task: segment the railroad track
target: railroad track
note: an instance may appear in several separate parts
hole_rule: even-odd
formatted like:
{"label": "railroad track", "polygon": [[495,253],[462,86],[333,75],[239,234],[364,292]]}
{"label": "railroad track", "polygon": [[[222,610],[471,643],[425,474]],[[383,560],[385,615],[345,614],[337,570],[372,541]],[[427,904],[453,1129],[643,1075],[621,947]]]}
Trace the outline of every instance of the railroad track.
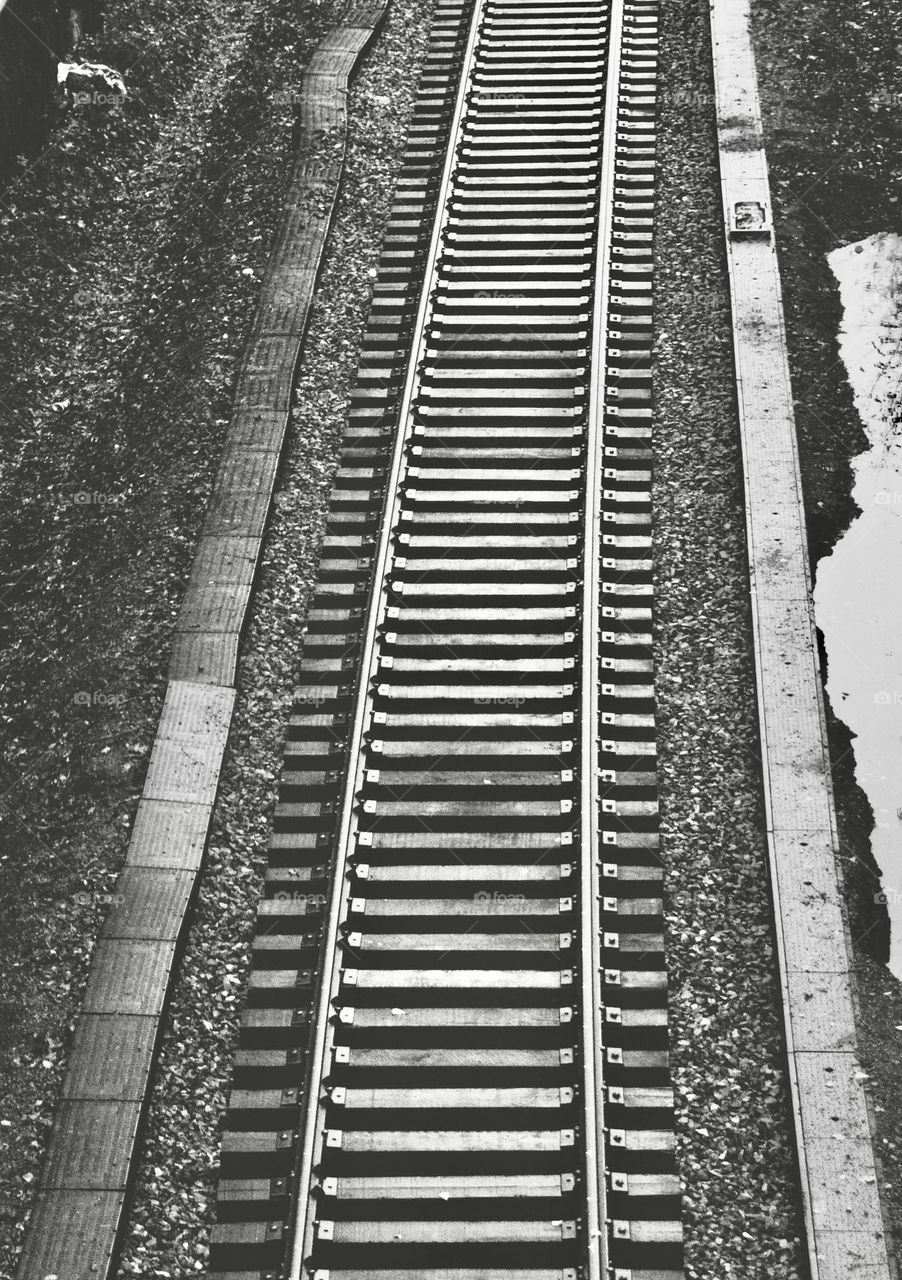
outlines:
{"label": "railroad track", "polygon": [[682,1274],[682,1238],[667,1046],[667,997],[656,793],[651,560],[651,283],[657,33],[655,0],[473,0],[439,5],[380,273],[326,539],[281,790],[223,1149],[213,1270],[339,1280],[559,1280],[574,1276],[674,1280]]}

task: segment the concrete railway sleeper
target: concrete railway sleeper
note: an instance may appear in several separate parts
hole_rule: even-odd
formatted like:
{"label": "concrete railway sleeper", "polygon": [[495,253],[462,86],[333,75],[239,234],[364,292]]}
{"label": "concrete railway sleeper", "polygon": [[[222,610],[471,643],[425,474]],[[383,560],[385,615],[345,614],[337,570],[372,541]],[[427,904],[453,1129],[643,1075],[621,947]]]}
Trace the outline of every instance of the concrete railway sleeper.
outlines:
{"label": "concrete railway sleeper", "polygon": [[682,1275],[682,1236],[669,1072],[651,649],[651,241],[655,142],[656,0],[440,2],[388,231],[331,511],[282,781],[224,1144],[213,1271],[340,1280],[591,1280],[675,1280]]}

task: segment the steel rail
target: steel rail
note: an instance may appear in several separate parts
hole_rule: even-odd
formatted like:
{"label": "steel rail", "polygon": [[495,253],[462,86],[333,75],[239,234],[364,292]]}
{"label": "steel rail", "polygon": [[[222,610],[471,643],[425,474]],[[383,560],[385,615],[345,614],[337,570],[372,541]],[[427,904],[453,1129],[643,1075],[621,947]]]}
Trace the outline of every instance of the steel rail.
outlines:
{"label": "steel rail", "polygon": [[581,787],[581,916],[582,1034],[585,1081],[585,1125],[588,1269],[589,1280],[594,1280],[607,1274],[607,1220],[604,1163],[605,1139],[602,1009],[599,826],[600,810],[598,749],[600,737],[599,684],[600,680],[601,514],[603,455],[603,420],[616,150],[620,95],[624,0],[610,0],[605,98],[601,144],[601,171],[598,212],[589,396],[583,536]]}
{"label": "steel rail", "polygon": [[379,623],[386,601],[386,575],[399,499],[399,486],[408,442],[404,426],[408,422],[418,380],[418,370],[432,298],[432,284],[440,251],[442,231],[450,213],[450,193],[463,117],[486,0],[476,0],[463,62],[446,158],[437,198],[432,236],[425,264],[422,289],[398,419],[399,423],[386,490],[386,499],[375,562],[374,583],[363,637],[353,721],[348,746],[349,776],[344,791],[328,920],[323,939],[324,970],[314,1009],[314,1038],[311,1050],[304,1135],[297,1183],[293,1235],[288,1275],[291,1280],[300,1280],[305,1258],[312,1252],[315,1210],[312,1185],[315,1151],[323,1136],[324,1104],[322,1084],[331,1036],[330,1007],[339,990],[341,959],[338,945],[340,920],[349,894],[347,868],[354,821],[354,802],[364,777],[364,728],[372,699],[370,684],[375,673],[376,642]]}

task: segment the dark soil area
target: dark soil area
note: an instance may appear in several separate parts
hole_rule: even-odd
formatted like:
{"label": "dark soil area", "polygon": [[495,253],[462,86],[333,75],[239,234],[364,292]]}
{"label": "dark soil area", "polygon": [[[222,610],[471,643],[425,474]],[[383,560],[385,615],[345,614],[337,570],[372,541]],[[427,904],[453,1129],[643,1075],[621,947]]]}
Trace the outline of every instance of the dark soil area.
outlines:
{"label": "dark soil area", "polygon": [[[753,23],[784,296],[789,347],[813,565],[830,550],[854,516],[849,459],[867,446],[835,342],[840,319],[839,294],[825,257],[833,249],[880,231],[899,231],[902,220],[902,11],[893,0],[837,0],[827,7],[793,0],[753,0]],[[853,741],[827,707],[842,850],[848,860],[847,894],[859,989],[861,1050],[864,1068],[872,1075],[878,1150],[884,1165],[884,1198],[897,1257],[902,1253],[902,986],[882,964],[888,953],[888,927],[884,910],[874,901],[878,875],[870,852],[871,809],[854,780]]]}
{"label": "dark soil area", "polygon": [[293,155],[293,98],[306,58],[336,14],[332,0],[311,0],[301,9],[289,0],[200,0],[188,6],[167,0],[124,0],[79,54],[121,70],[129,90],[125,103],[83,105],[58,118],[43,151],[22,164],[0,189],[0,560],[5,614],[0,639],[0,716],[5,746],[0,785],[0,1275],[9,1276],[41,1159],[93,944],[125,846],[161,704],[171,633],[228,415],[233,384]]}
{"label": "dark soil area", "polygon": [[58,63],[68,54],[71,31],[68,8],[53,0],[10,0],[0,11],[0,181],[5,180],[17,156],[32,159],[46,141],[52,122]]}

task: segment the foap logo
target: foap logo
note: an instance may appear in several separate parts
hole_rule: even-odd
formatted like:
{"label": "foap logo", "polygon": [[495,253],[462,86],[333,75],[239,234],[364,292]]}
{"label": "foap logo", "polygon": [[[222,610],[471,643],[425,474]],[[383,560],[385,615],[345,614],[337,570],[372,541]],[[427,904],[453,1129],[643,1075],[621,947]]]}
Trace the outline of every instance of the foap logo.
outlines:
{"label": "foap logo", "polygon": [[77,106],[94,106],[117,107],[122,105],[126,99],[126,95],[105,90],[94,90],[92,91],[75,91],[72,95],[72,105]]}
{"label": "foap logo", "polygon": [[509,695],[479,695],[475,697],[474,701],[477,706],[489,706],[512,707],[516,710],[520,708],[528,700],[525,698],[513,693]]}
{"label": "foap logo", "polygon": [[102,308],[112,306],[115,301],[114,295],[110,291],[96,287],[84,287],[77,290],[73,296],[74,304],[81,308]]}
{"label": "foap logo", "polygon": [[694,312],[702,315],[715,312],[726,313],[726,300],[720,291],[712,289],[705,289],[693,288],[683,292],[683,296]]}
{"label": "foap logo", "polygon": [[86,890],[81,890],[72,895],[72,901],[79,906],[106,906],[121,905],[125,900],[124,895],[116,892],[101,892]]}
{"label": "foap logo", "polygon": [[272,101],[275,106],[288,106],[293,107],[301,104],[303,97],[301,90],[297,88],[286,88],[274,92],[272,96]]}
{"label": "foap logo", "polygon": [[286,890],[280,890],[273,894],[272,900],[279,903],[290,904],[307,911],[325,908],[326,903],[326,896],[322,893],[304,893]]}
{"label": "foap logo", "polygon": [[78,690],[73,696],[73,702],[75,706],[90,707],[115,708],[123,706],[127,700],[126,694],[119,691],[110,692],[105,690]]}
{"label": "foap logo", "polygon": [[708,895],[697,890],[689,889],[680,889],[669,895],[668,900],[670,907],[673,911],[686,914],[695,912],[701,904],[707,900]]}
{"label": "foap logo", "polygon": [[527,299],[527,294],[520,292],[513,292],[497,290],[477,290],[474,295],[475,299],[503,302],[525,302]]}
{"label": "foap logo", "polygon": [[882,107],[887,107],[896,109],[902,106],[902,91],[897,91],[884,88],[870,95],[870,101],[872,109],[876,110]]}
{"label": "foap logo", "polygon": [[495,104],[507,103],[512,104],[521,104],[527,101],[525,94],[511,91],[494,90],[487,88],[482,91],[481,96],[482,98]]}
{"label": "foap logo", "polygon": [[328,702],[335,699],[335,691],[327,686],[307,686],[303,693],[299,693],[295,698],[295,706],[318,709]]}
{"label": "foap logo", "polygon": [[517,908],[524,908],[527,897],[523,894],[507,894],[497,891],[490,892],[486,891],[479,891],[474,894],[474,902],[479,905],[487,906],[494,904]]}
{"label": "foap logo", "polygon": [[126,502],[126,495],[121,493],[107,493],[98,491],[78,490],[62,500],[64,505],[79,507],[98,507],[114,509],[123,507]]}
{"label": "foap logo", "polygon": [[668,101],[674,106],[681,109],[698,109],[706,107],[713,103],[715,96],[711,93],[704,93],[698,90],[682,89],[663,94],[664,101]]}

